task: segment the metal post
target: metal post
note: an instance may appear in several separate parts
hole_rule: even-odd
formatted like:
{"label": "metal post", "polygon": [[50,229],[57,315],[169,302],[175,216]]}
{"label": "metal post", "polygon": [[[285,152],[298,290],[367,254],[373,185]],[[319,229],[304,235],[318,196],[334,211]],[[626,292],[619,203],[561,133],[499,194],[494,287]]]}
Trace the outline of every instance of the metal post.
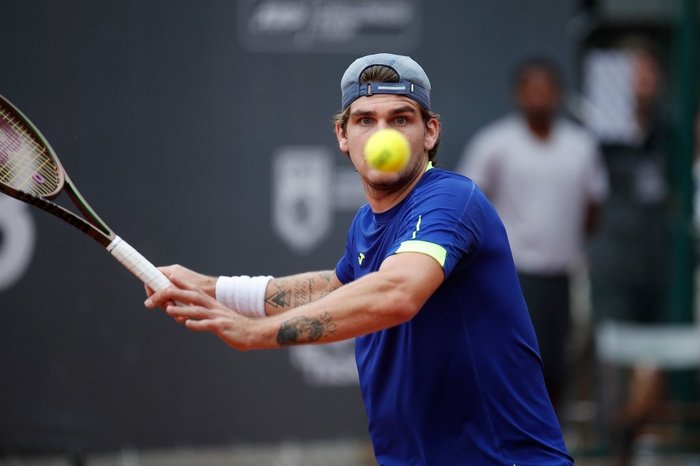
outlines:
{"label": "metal post", "polygon": [[[677,323],[691,323],[694,318],[693,306],[694,284],[693,217],[693,182],[692,171],[694,147],[694,122],[698,105],[698,90],[699,84],[696,51],[698,47],[698,0],[678,0],[675,30],[675,72],[677,120],[677,134],[675,147],[673,180],[676,196],[676,208],[673,225],[673,264],[671,288],[671,302],[672,320]],[[698,400],[697,371],[676,371],[671,374],[671,391],[676,399],[688,402]],[[683,439],[680,444],[687,443],[685,439],[694,428],[690,423],[684,421],[681,425]]]}
{"label": "metal post", "polygon": [[674,221],[673,271],[671,297],[673,320],[677,322],[691,322],[693,318],[693,287],[694,263],[692,219],[693,211],[692,201],[693,195],[693,187],[692,170],[694,146],[694,123],[698,102],[698,88],[700,80],[698,76],[697,49],[700,45],[698,41],[698,0],[679,0],[676,32],[676,56],[678,126],[676,147],[674,180],[677,196],[677,210]]}

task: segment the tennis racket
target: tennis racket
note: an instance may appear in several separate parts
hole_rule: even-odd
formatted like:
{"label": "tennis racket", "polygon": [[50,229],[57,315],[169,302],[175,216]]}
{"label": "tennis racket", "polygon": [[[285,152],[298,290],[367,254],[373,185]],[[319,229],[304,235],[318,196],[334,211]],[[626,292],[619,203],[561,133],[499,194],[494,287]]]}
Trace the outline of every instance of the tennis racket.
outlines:
{"label": "tennis racket", "polygon": [[[79,192],[67,174],[49,143],[27,117],[5,98],[0,94],[0,191],[12,197],[41,209],[57,217],[75,227],[102,245],[123,265],[155,292],[172,284],[157,268],[126,242],[114,233],[95,212]],[[84,218],[51,201],[60,195],[65,192]]]}

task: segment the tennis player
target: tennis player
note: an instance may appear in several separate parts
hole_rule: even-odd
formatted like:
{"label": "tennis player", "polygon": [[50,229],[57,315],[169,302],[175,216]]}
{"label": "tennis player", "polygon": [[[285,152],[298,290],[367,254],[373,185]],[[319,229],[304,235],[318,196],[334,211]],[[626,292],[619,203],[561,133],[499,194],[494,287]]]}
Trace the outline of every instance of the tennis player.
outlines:
{"label": "tennis player", "polygon": [[[381,53],[360,58],[351,64],[341,79],[342,112],[336,116],[335,131],[340,148],[356,166],[367,200],[350,225],[345,251],[333,271],[313,272],[287,277],[208,277],[176,265],[161,269],[177,285],[150,295],[146,307],[165,307],[168,314],[194,331],[211,331],[233,348],[244,350],[355,339],[358,373],[376,459],[381,466],[407,465],[552,466],[572,465],[544,384],[541,361],[533,328],[521,293],[504,227],[492,206],[469,178],[433,167],[441,132],[439,117],[431,111],[430,83],[423,69],[409,57]],[[412,149],[411,162],[399,173],[383,173],[368,167],[363,158],[363,145],[376,130],[393,127],[405,135]]]}

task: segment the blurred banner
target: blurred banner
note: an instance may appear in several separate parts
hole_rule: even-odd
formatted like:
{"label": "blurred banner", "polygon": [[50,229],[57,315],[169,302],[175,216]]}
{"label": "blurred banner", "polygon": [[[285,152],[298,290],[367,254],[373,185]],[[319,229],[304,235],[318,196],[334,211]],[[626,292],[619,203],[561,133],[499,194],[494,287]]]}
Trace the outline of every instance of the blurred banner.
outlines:
{"label": "blurred banner", "polygon": [[238,33],[242,46],[252,51],[327,52],[331,53],[362,51],[380,43],[387,49],[413,48],[422,42],[422,0],[361,0],[357,1],[337,0],[243,0],[238,2]]}

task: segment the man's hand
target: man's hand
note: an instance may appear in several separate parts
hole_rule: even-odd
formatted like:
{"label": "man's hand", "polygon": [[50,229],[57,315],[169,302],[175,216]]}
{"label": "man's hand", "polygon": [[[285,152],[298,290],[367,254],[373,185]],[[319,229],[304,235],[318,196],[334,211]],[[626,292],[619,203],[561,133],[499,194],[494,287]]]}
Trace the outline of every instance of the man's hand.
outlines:
{"label": "man's hand", "polygon": [[[175,280],[186,285],[187,288],[198,289],[203,291],[212,298],[216,298],[216,282],[218,278],[197,273],[180,265],[175,264],[167,266],[159,267],[159,269],[171,282]],[[145,288],[148,298],[153,295],[153,291],[147,285]]]}
{"label": "man's hand", "polygon": [[[164,308],[168,314],[180,323],[184,324],[189,330],[204,332],[211,332],[220,338],[228,345],[237,350],[247,350],[252,349],[252,345],[255,325],[255,320],[248,318],[237,313],[217,301],[201,288],[180,279],[178,274],[167,275],[174,285],[151,294],[145,302],[146,307],[152,309],[158,307]],[[191,277],[191,274],[201,276],[178,266],[174,266],[179,268],[178,272],[184,269],[186,277]]]}
{"label": "man's hand", "polygon": [[[211,297],[215,299],[217,277],[206,276],[193,271],[182,266],[176,264],[174,265],[159,267],[159,270],[172,282],[176,280],[180,283],[184,283],[186,288],[199,289]],[[144,284],[147,297],[151,297],[154,293],[152,289]],[[174,319],[179,323],[185,323],[183,319],[178,318]],[[157,307],[166,308],[165,304]]]}

